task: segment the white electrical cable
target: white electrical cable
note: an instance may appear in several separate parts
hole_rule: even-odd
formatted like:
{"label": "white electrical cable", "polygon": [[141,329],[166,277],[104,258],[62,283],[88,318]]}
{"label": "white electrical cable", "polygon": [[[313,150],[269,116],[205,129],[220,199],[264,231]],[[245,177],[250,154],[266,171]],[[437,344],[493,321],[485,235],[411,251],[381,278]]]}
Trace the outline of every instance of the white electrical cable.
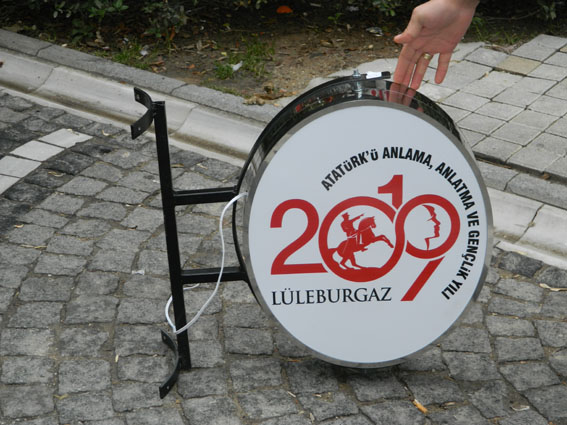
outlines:
{"label": "white electrical cable", "polygon": [[[224,270],[225,254],[225,249],[222,225],[225,213],[236,201],[249,194],[245,192],[236,196],[229,201],[222,211],[219,222],[219,232],[221,240],[222,254],[219,275],[214,291],[200,309],[195,315],[192,320],[180,329],[176,330],[175,326],[172,321],[169,315],[169,309],[172,302],[172,296],[169,297],[165,307],[165,315],[169,325],[175,334],[179,334],[185,331],[194,324],[195,324],[216,294],[220,285],[222,274]],[[200,285],[198,284],[184,289],[184,291],[196,288]]]}

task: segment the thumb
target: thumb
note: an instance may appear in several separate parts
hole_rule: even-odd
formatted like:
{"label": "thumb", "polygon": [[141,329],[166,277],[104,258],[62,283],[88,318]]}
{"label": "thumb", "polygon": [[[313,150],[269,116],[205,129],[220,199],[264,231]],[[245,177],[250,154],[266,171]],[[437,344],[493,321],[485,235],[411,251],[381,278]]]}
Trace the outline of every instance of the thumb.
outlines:
{"label": "thumb", "polygon": [[418,37],[423,27],[416,17],[412,17],[406,28],[404,32],[394,37],[394,42],[401,44],[407,44],[414,40],[414,39]]}

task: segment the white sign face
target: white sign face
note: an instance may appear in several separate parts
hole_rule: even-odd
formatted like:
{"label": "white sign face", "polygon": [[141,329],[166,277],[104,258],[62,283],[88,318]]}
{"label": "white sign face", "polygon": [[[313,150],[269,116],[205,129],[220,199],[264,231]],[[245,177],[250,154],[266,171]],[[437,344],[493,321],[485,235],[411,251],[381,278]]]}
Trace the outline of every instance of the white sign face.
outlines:
{"label": "white sign face", "polygon": [[320,357],[338,364],[367,367],[396,363],[428,346],[446,332],[461,315],[480,288],[488,255],[491,221],[487,197],[469,155],[438,127],[406,109],[359,102],[362,106],[336,107],[296,129],[267,163],[247,201],[247,256],[248,272],[258,299],[290,334]]}

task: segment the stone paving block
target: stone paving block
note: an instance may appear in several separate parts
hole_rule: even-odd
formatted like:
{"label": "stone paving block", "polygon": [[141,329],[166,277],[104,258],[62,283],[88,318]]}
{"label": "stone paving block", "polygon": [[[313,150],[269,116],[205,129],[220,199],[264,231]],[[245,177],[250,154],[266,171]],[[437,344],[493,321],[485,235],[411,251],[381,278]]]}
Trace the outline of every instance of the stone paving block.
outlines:
{"label": "stone paving block", "polygon": [[478,390],[472,393],[470,397],[473,404],[485,418],[505,417],[508,415],[511,402],[508,395],[508,390],[505,384],[501,380],[488,383]]}
{"label": "stone paving block", "polygon": [[564,157],[567,153],[567,138],[558,136],[552,134],[546,133],[542,133],[531,142],[527,147],[531,147],[551,152]]}
{"label": "stone paving block", "polygon": [[500,378],[495,362],[490,357],[490,355],[481,353],[451,352],[447,352],[442,355],[448,365],[452,378],[467,381],[478,381],[498,379]]}
{"label": "stone paving block", "polygon": [[168,298],[171,294],[170,283],[168,280],[144,275],[134,275],[125,282],[124,281],[123,291],[124,295],[134,298],[142,298],[159,299],[163,300]]}
{"label": "stone paving block", "polygon": [[565,209],[567,209],[567,189],[561,184],[541,179],[540,178],[525,174],[519,174],[510,181],[508,185],[508,190],[513,193],[543,202],[543,203]]}
{"label": "stone paving block", "polygon": [[125,227],[152,232],[153,233],[158,227],[162,225],[164,220],[162,211],[158,209],[139,207],[131,212],[121,223]]}
{"label": "stone paving block", "polygon": [[493,288],[493,292],[522,300],[534,302],[538,303],[542,301],[544,294],[544,290],[541,288],[529,282],[525,282],[511,278],[509,279],[501,279],[497,285]]}
{"label": "stone paving block", "polygon": [[15,289],[17,288],[19,289],[22,282],[29,271],[28,267],[22,266],[11,266],[7,265],[0,268],[0,287]]}
{"label": "stone paving block", "polygon": [[412,371],[429,371],[434,372],[446,370],[448,368],[443,361],[441,350],[437,347],[429,347],[429,348],[413,357],[410,358],[406,361],[398,366],[401,370]]}
{"label": "stone paving block", "polygon": [[511,122],[505,124],[497,130],[492,134],[493,137],[520,145],[525,146],[536,137],[540,134],[542,129],[540,129],[533,127],[529,127],[523,124],[516,122]]}
{"label": "stone paving block", "polygon": [[234,389],[238,392],[267,387],[275,387],[282,384],[281,367],[280,363],[277,359],[265,358],[236,360],[231,363],[230,369],[230,373]]}
{"label": "stone paving block", "polygon": [[469,115],[460,121],[459,121],[458,125],[463,128],[469,130],[488,135],[493,132],[501,126],[504,122],[504,121],[490,117],[485,116],[474,113]]}
{"label": "stone paving block", "polygon": [[95,197],[98,199],[119,203],[130,204],[130,205],[143,203],[142,202],[148,197],[147,193],[123,187],[109,187],[101,192]]}
{"label": "stone paving block", "polygon": [[563,349],[552,354],[549,358],[550,364],[553,369],[560,375],[564,378],[567,377],[567,350]]}
{"label": "stone paving block", "polygon": [[100,351],[109,340],[110,337],[108,332],[104,330],[91,326],[85,327],[68,327],[62,330],[59,340],[59,349],[62,356],[74,357],[85,356],[97,356]]}
{"label": "stone paving block", "polygon": [[97,194],[103,190],[107,185],[106,183],[93,179],[81,176],[77,176],[70,181],[59,188],[60,191],[66,193],[74,195],[87,196],[93,196]]}
{"label": "stone paving block", "polygon": [[523,168],[539,172],[543,172],[551,167],[557,160],[561,158],[559,154],[535,147],[528,146],[512,155],[508,160],[509,164]]}
{"label": "stone paving block", "polygon": [[492,49],[481,47],[466,56],[466,60],[490,67],[494,67],[497,65],[509,55]]}
{"label": "stone paving block", "polygon": [[197,368],[208,368],[222,366],[225,364],[225,354],[219,342],[215,341],[197,341],[191,344],[192,367]]}
{"label": "stone paving block", "polygon": [[8,232],[7,237],[10,242],[17,244],[32,246],[37,246],[44,245],[48,239],[52,237],[55,232],[52,228],[40,226],[32,224],[27,224]]}
{"label": "stone paving block", "polygon": [[52,131],[59,129],[59,125],[44,120],[36,117],[31,117],[24,120],[19,123],[22,127],[35,132],[43,132],[41,133]]}
{"label": "stone paving block", "polygon": [[159,330],[155,326],[135,325],[117,326],[115,332],[114,344],[116,355],[123,356],[128,356],[134,354],[159,355],[165,355],[168,349],[166,345],[162,342]]}
{"label": "stone paving block", "polygon": [[139,409],[133,412],[126,414],[127,425],[150,425],[157,424],[180,425],[185,425],[178,410],[169,408],[151,408],[149,409]]}
{"label": "stone paving block", "polygon": [[110,365],[107,361],[101,360],[95,360],[89,359],[87,360],[67,360],[60,363],[58,375],[59,380],[58,387],[58,393],[62,395],[72,393],[104,390],[110,388],[111,381],[110,372]]}
{"label": "stone paving block", "polygon": [[39,161],[44,161],[57,154],[63,151],[63,149],[49,144],[36,141],[31,141],[12,151],[12,154],[21,157],[32,160]]}
{"label": "stone paving block", "polygon": [[433,423],[457,425],[464,425],[468,423],[487,425],[490,424],[480,413],[475,407],[468,405],[470,406],[459,406],[445,410],[445,411],[432,412],[429,416]]}
{"label": "stone paving block", "polygon": [[554,54],[547,59],[546,58],[545,63],[562,67],[567,67],[567,54],[564,53],[560,51]]}
{"label": "stone paving block", "polygon": [[510,120],[523,111],[523,108],[503,103],[495,102],[490,102],[477,109],[476,113],[505,121],[509,121]]}
{"label": "stone paving block", "polygon": [[[164,401],[159,396],[159,392],[156,391],[155,384],[135,383],[121,383],[113,386],[112,397],[113,395],[113,405],[116,412],[129,412],[138,409],[157,407],[164,405]],[[169,422],[158,422],[156,423],[171,423]]]}
{"label": "stone paving block", "polygon": [[137,251],[140,245],[150,237],[150,233],[136,230],[129,230],[111,229],[101,240],[97,241],[96,245],[103,250],[126,251]]}
{"label": "stone paving block", "polygon": [[548,387],[529,390],[525,394],[528,399],[535,407],[538,411],[553,421],[560,421],[567,418],[567,409],[565,409],[564,401],[567,396],[567,388],[563,385],[554,385]]}
{"label": "stone paving block", "polygon": [[23,301],[67,301],[70,299],[74,283],[72,278],[68,277],[63,277],[44,276],[40,277],[31,277],[23,281],[20,291],[19,298]]}
{"label": "stone paving block", "polygon": [[43,385],[25,386],[19,386],[14,385],[0,389],[0,405],[4,417],[13,419],[45,415],[54,411],[53,395],[51,389],[47,386]]}
{"label": "stone paving block", "polygon": [[72,255],[54,254],[44,252],[39,258],[34,270],[35,273],[44,274],[55,275],[76,276],[82,271],[87,262],[85,258]]}
{"label": "stone paving block", "polygon": [[549,425],[547,420],[533,410],[524,410],[526,411],[512,412],[509,417],[504,418],[500,421],[500,425]]}
{"label": "stone paving block", "polygon": [[446,87],[442,87],[438,85],[434,84],[425,83],[420,87],[419,92],[435,102],[441,101],[455,92],[455,90]]}
{"label": "stone paving block", "polygon": [[93,249],[93,241],[72,237],[73,236],[55,235],[50,241],[47,246],[46,251],[48,252],[60,254],[74,254],[82,256],[86,256],[90,255]]}
{"label": "stone paving block", "polygon": [[297,413],[298,409],[294,402],[293,397],[286,391],[282,389],[277,389],[273,390],[265,390],[245,393],[238,395],[238,400],[247,417],[254,420],[276,417]]}
{"label": "stone paving block", "polygon": [[99,250],[92,258],[89,263],[88,268],[91,271],[121,272],[128,273],[132,272],[132,266],[135,256],[135,252],[126,251],[104,250]]}
{"label": "stone paving block", "polygon": [[88,177],[105,180],[109,182],[115,183],[120,180],[123,176],[123,172],[117,168],[105,163],[98,162],[85,169],[81,171],[81,175]]}
{"label": "stone paving block", "polygon": [[469,111],[475,111],[490,101],[485,98],[468,93],[460,91],[443,100],[443,103],[447,105],[462,109]]}
{"label": "stone paving block", "polygon": [[9,328],[2,330],[0,337],[0,355],[4,356],[9,355],[40,356],[47,356],[51,354],[55,340],[55,336],[53,330],[45,329],[19,329]]}
{"label": "stone paving block", "polygon": [[80,209],[84,202],[82,199],[72,196],[55,193],[43,201],[38,207],[58,213],[67,214],[73,214]]}
{"label": "stone paving block", "polygon": [[567,112],[567,102],[566,100],[544,95],[539,98],[529,106],[530,109],[539,112],[552,116],[557,117],[563,117]]}
{"label": "stone paving block", "polygon": [[228,301],[234,303],[251,303],[255,304],[256,301],[249,287],[245,282],[239,281],[235,281],[233,282],[224,282],[222,289],[221,296],[224,301]]}
{"label": "stone paving block", "polygon": [[535,128],[540,130],[544,130],[557,120],[556,116],[541,113],[533,111],[528,110],[519,114],[511,120],[511,123],[514,123]]}
{"label": "stone paving block", "polygon": [[311,356],[311,352],[304,346],[298,342],[293,338],[286,332],[277,328],[274,332],[275,347],[280,355],[293,358],[299,358]]}
{"label": "stone paving block", "polygon": [[529,58],[540,61],[542,61],[546,59],[553,54],[560,48],[563,47],[555,43],[550,43],[545,39],[537,37],[524,44],[514,51],[513,54],[519,56]]}
{"label": "stone paving block", "polygon": [[341,416],[345,416],[357,414],[359,410],[355,402],[351,400],[343,393],[338,392],[336,393],[314,394],[307,394],[299,395],[298,398],[303,407],[311,411],[316,420],[320,421]]}
{"label": "stone paving block", "polygon": [[135,171],[120,179],[117,183],[118,185],[144,192],[152,193],[157,191],[160,189],[160,185],[159,178],[152,174],[144,172],[139,171]]}
{"label": "stone paving block", "polygon": [[122,169],[130,169],[138,166],[151,159],[147,156],[137,152],[123,149],[119,149],[119,150],[103,155],[103,160]]}
{"label": "stone paving block", "polygon": [[[498,71],[502,71],[522,75],[527,75],[540,65],[540,60],[535,60],[523,57],[517,54],[508,56],[498,63],[495,67]],[[544,59],[549,56],[552,53],[550,52]]]}
{"label": "stone paving block", "polygon": [[499,362],[536,360],[543,360],[545,355],[539,339],[535,338],[520,338],[498,337],[495,342],[495,348]]}
{"label": "stone paving block", "polygon": [[40,209],[34,209],[19,219],[23,222],[33,224],[41,226],[50,227],[58,229],[66,225],[70,220],[58,214],[54,214],[44,210]]}
{"label": "stone paving block", "polygon": [[534,362],[525,362],[517,363],[502,365],[500,367],[500,371],[509,382],[519,391],[524,391],[529,389],[558,384],[560,381],[556,374],[546,364]]}
{"label": "stone paving block", "polygon": [[4,244],[0,243],[0,265],[9,265],[13,266],[22,265],[28,265],[34,262],[38,258],[41,253],[41,251],[35,249],[8,244]]}
{"label": "stone paving block", "polygon": [[562,81],[567,75],[567,69],[561,66],[557,66],[544,63],[540,65],[532,71],[529,75],[531,77],[538,78],[555,81]]}
{"label": "stone paving block", "polygon": [[376,423],[385,423],[393,425],[422,425],[424,422],[423,414],[409,401],[404,400],[402,401],[394,401],[375,404],[361,407],[362,412],[373,421]]}
{"label": "stone paving block", "polygon": [[216,395],[226,395],[228,392],[227,375],[224,369],[218,368],[213,368],[211,369],[194,369],[186,373],[180,375],[178,383],[178,391],[184,399]]}
{"label": "stone paving block", "polygon": [[22,158],[18,158],[14,156],[5,156],[0,159],[0,174],[7,176],[16,177],[20,178],[25,176],[40,166],[41,164],[40,162]]}
{"label": "stone paving block", "polygon": [[518,91],[542,95],[551,88],[557,84],[555,81],[547,80],[539,78],[535,78],[528,76],[524,77],[511,88]]}
{"label": "stone paving block", "polygon": [[77,212],[77,216],[84,217],[97,218],[116,221],[120,221],[126,216],[127,212],[126,208],[119,204],[111,202],[94,202]]}
{"label": "stone paving block", "polygon": [[50,134],[42,137],[39,140],[50,144],[64,148],[68,148],[73,146],[78,143],[83,142],[90,139],[92,137],[90,135],[86,135],[69,129],[61,129]]}
{"label": "stone paving block", "polygon": [[472,82],[462,89],[465,92],[480,96],[484,98],[491,99],[503,91],[507,88],[507,86],[499,83],[488,80],[488,78],[483,78],[478,80]]}
{"label": "stone paving block", "polygon": [[273,353],[273,340],[270,331],[261,329],[233,328],[225,328],[225,348],[227,352],[237,354],[250,354],[257,355],[266,354],[268,355]]}
{"label": "stone paving block", "polygon": [[182,401],[182,405],[185,416],[192,423],[203,425],[215,425],[219,424],[228,425],[242,425],[239,418],[237,408],[233,400],[227,397],[221,396],[213,396],[211,397],[196,398]]}
{"label": "stone paving block", "polygon": [[74,394],[63,398],[57,399],[56,404],[57,410],[59,414],[60,423],[72,423],[78,421],[100,421],[110,419],[115,416],[111,398],[106,392],[88,392],[86,393]]}
{"label": "stone paving block", "polygon": [[538,282],[545,283],[552,287],[557,288],[562,288],[567,289],[567,270],[562,269],[555,267],[549,267],[538,274]]}
{"label": "stone paving block", "polygon": [[168,378],[170,371],[170,363],[165,356],[127,356],[118,358],[117,373],[118,379],[150,383],[161,383]]}
{"label": "stone paving block", "polygon": [[455,382],[449,379],[440,376],[422,375],[411,375],[403,378],[415,398],[422,404],[426,406],[433,404],[440,405],[451,402],[459,402],[465,400],[464,395]]}
{"label": "stone paving block", "polygon": [[268,327],[270,323],[267,316],[259,305],[255,304],[232,304],[225,307],[225,312],[223,318],[224,327],[258,328],[263,328]]}
{"label": "stone paving block", "polygon": [[14,313],[8,322],[8,327],[27,328],[50,328],[55,326],[61,322],[61,311],[64,304],[51,302],[33,302],[19,305]]}
{"label": "stone paving block", "polygon": [[542,309],[542,316],[547,317],[558,319],[562,319],[567,308],[567,293],[563,292],[560,293],[552,292],[548,294],[547,293],[546,302]]}
{"label": "stone paving block", "polygon": [[524,108],[535,102],[542,94],[531,92],[527,90],[514,87],[512,87],[505,90],[496,96],[493,100],[494,101],[512,105]]}
{"label": "stone paving block", "polygon": [[27,116],[27,115],[2,106],[1,108],[0,106],[0,121],[4,122],[5,123],[16,123],[23,120],[28,117]]}
{"label": "stone paving block", "polygon": [[12,302],[15,292],[13,289],[7,288],[0,288],[0,312],[6,312]]}
{"label": "stone paving block", "polygon": [[521,145],[511,142],[492,137],[488,137],[483,140],[474,146],[474,152],[479,155],[479,157],[497,161],[505,161],[521,149]]}
{"label": "stone paving block", "polygon": [[555,97],[561,99],[567,100],[567,81],[562,81],[550,89],[545,93],[549,96]]}
{"label": "stone paving block", "polygon": [[441,344],[441,348],[445,351],[462,351],[472,353],[490,353],[491,351],[489,336],[485,329],[481,329],[461,326],[455,328],[442,339]]}
{"label": "stone paving block", "polygon": [[[330,420],[325,423],[325,425],[372,425],[372,421],[371,423],[364,415],[351,415],[353,416],[339,417],[334,420]],[[303,422],[295,422],[291,425],[303,425]],[[273,422],[268,425],[280,425],[279,422]],[[266,421],[266,425],[269,423]],[[310,423],[312,422],[307,422]]]}
{"label": "stone paving block", "polygon": [[35,185],[20,181],[15,184],[5,191],[4,196],[8,199],[28,204],[36,204],[42,201],[51,195],[52,191],[43,187]]}
{"label": "stone paving block", "polygon": [[542,268],[543,264],[540,260],[535,259],[524,256],[515,252],[505,252],[500,258],[498,265],[499,268],[509,271],[513,273],[528,277],[532,277]]}
{"label": "stone paving block", "polygon": [[561,118],[554,123],[546,130],[547,132],[555,135],[564,137],[567,133],[567,118]]}
{"label": "stone paving block", "polygon": [[288,363],[286,366],[287,373],[291,389],[294,394],[305,393],[311,392],[316,393],[332,392],[338,390],[338,383],[332,371],[332,366],[322,361],[313,359],[295,363]]}
{"label": "stone paving block", "polygon": [[0,175],[0,194],[4,192],[8,189],[13,185],[19,181],[19,177],[14,177],[2,175]]}
{"label": "stone paving block", "polygon": [[5,357],[3,362],[2,373],[0,377],[0,381],[4,384],[47,384],[51,382],[54,377],[54,373],[55,361],[49,358],[24,356],[19,356],[15,357]]}
{"label": "stone paving block", "polygon": [[66,151],[49,162],[49,168],[54,171],[75,176],[79,175],[82,171],[92,165],[96,161],[93,158],[70,151]]}
{"label": "stone paving block", "polygon": [[525,318],[533,316],[532,315],[540,313],[542,307],[534,303],[524,302],[497,297],[493,297],[488,304],[488,312],[508,316]]}
{"label": "stone paving block", "polygon": [[116,319],[117,323],[124,324],[150,324],[161,323],[165,321],[164,313],[163,309],[164,305],[162,300],[136,299],[135,300],[123,299],[118,308],[118,314]]}
{"label": "stone paving block", "polygon": [[117,298],[110,296],[93,296],[83,295],[73,300],[67,305],[65,318],[64,322],[67,324],[77,324],[100,323],[112,322],[116,315],[116,308],[119,301]]}

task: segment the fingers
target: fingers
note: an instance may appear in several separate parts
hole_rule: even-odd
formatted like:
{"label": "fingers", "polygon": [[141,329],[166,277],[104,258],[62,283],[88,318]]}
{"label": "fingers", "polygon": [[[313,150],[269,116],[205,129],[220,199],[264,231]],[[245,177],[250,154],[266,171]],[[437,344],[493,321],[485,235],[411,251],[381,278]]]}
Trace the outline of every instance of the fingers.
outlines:
{"label": "fingers", "polygon": [[410,88],[417,90],[420,86],[423,80],[425,74],[430,63],[431,57],[427,58],[422,54],[417,61],[414,70],[411,80]]}
{"label": "fingers", "polygon": [[446,75],[448,70],[451,57],[451,53],[443,53],[439,55],[438,64],[437,70],[435,78],[435,82],[438,84],[442,83]]}

